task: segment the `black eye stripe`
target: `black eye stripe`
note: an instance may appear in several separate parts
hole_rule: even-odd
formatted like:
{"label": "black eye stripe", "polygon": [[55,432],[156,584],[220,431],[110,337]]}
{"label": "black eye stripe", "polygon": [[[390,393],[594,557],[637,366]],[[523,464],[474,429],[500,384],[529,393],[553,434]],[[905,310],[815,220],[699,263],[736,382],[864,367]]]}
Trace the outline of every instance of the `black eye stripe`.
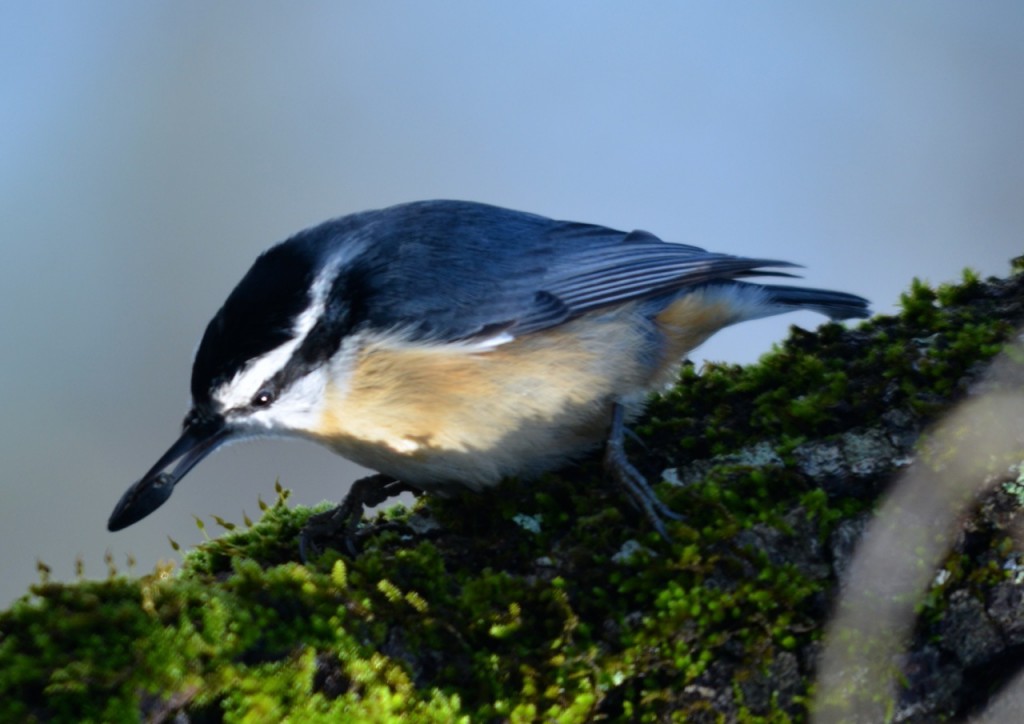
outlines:
{"label": "black eye stripe", "polygon": [[343,338],[352,332],[363,318],[361,309],[354,309],[350,301],[351,297],[361,298],[365,295],[359,282],[362,272],[358,270],[349,270],[338,274],[326,299],[323,312],[302,340],[285,365],[269,380],[260,392],[269,391],[274,399],[277,393],[326,363],[339,349]]}

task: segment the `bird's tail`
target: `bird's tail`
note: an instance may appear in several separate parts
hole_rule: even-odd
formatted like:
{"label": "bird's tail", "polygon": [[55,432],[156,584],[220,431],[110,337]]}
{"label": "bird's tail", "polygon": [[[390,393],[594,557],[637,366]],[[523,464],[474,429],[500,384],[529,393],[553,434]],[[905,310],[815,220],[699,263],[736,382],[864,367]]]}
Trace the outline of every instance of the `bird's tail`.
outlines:
{"label": "bird's tail", "polygon": [[854,318],[865,318],[870,316],[869,301],[861,297],[850,293],[819,289],[776,285],[758,285],[767,295],[770,304],[788,308],[784,311],[795,311],[799,309],[807,309],[818,312],[835,320]]}

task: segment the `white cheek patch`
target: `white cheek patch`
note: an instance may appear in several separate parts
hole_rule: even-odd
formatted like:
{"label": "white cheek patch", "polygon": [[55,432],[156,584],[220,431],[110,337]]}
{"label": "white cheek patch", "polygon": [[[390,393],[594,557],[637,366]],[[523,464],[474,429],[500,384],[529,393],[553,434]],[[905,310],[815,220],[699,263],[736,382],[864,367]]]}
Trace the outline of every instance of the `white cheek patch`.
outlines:
{"label": "white cheek patch", "polygon": [[328,376],[325,370],[317,369],[291,384],[272,405],[265,409],[257,409],[246,416],[247,423],[257,430],[261,430],[265,433],[283,433],[316,430],[322,417]]}

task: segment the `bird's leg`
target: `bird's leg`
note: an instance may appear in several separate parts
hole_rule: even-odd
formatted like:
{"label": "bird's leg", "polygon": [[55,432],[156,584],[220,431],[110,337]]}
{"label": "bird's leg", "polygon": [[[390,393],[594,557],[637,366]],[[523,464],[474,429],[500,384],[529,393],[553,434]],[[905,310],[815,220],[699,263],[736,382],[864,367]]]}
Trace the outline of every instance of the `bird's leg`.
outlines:
{"label": "bird's leg", "polygon": [[382,474],[374,474],[355,481],[342,503],[330,510],[311,516],[301,531],[299,537],[300,556],[303,563],[307,562],[307,552],[317,550],[314,540],[318,538],[342,537],[350,553],[356,554],[355,534],[365,507],[371,507],[403,492],[419,492],[418,490],[390,476]]}
{"label": "bird's leg", "polygon": [[624,442],[627,432],[624,422],[624,407],[616,402],[613,407],[612,422],[604,458],[605,468],[612,478],[624,491],[632,504],[641,511],[663,538],[669,539],[663,519],[676,520],[683,520],[683,516],[673,511],[658,499],[643,475],[630,463],[625,453]]}

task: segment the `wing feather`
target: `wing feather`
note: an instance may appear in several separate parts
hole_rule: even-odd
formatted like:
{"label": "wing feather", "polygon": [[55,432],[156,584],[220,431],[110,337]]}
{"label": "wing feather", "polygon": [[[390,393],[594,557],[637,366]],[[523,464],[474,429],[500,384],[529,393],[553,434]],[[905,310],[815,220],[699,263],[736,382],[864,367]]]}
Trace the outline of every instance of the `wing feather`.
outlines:
{"label": "wing feather", "polygon": [[348,225],[347,233],[372,239],[363,276],[366,322],[373,328],[405,327],[414,336],[449,342],[484,337],[500,327],[512,336],[540,331],[609,305],[652,298],[693,287],[755,275],[791,276],[780,269],[797,266],[780,260],[746,258],[710,252],[696,246],[666,242],[647,231],[624,232],[597,225],[558,221],[540,216],[471,202],[433,201],[402,205],[360,215]]}

